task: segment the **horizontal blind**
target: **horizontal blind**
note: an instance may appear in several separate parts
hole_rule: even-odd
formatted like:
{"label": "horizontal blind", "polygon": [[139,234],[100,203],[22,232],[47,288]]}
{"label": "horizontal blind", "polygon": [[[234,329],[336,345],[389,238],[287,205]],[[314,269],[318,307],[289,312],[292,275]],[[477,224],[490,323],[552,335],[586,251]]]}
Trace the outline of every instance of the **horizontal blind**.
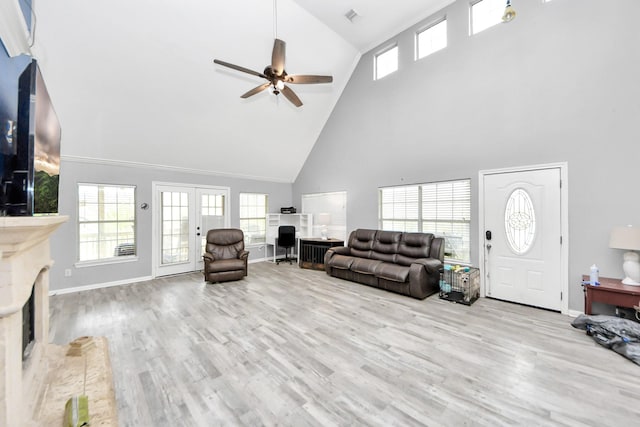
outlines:
{"label": "horizontal blind", "polygon": [[470,262],[470,256],[471,188],[469,179],[430,183],[408,186],[379,188],[379,229],[393,231],[432,233],[437,236],[445,238],[445,259],[449,261]]}
{"label": "horizontal blind", "polygon": [[347,194],[344,190],[339,192],[302,194],[302,212],[307,213],[312,215],[313,227],[313,236],[320,236],[324,229],[327,236],[333,238],[337,238],[342,240],[346,240]]}
{"label": "horizontal blind", "polygon": [[135,186],[123,186],[92,184],[78,184],[78,261],[92,261],[136,254],[136,246],[135,231],[136,227],[135,202]]}
{"label": "horizontal blind", "polygon": [[470,233],[471,205],[470,180],[461,180],[422,184],[422,232],[429,232],[445,238],[445,257],[450,260],[470,261]]}
{"label": "horizontal blind", "polygon": [[262,243],[266,241],[266,220],[268,201],[268,195],[257,193],[240,193],[239,197],[240,227],[244,234],[246,244]]}
{"label": "horizontal blind", "polygon": [[418,185],[410,186],[382,188],[379,191],[380,207],[380,227],[382,230],[415,232],[419,231],[420,225],[419,217],[420,213],[420,189]]}

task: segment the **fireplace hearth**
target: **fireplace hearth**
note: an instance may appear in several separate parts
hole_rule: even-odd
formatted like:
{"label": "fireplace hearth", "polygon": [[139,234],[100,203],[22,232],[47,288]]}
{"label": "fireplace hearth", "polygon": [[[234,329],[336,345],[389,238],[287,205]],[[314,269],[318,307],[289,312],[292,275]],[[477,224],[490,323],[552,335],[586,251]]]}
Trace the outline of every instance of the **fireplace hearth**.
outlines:
{"label": "fireplace hearth", "polygon": [[47,371],[46,351],[48,340],[49,316],[49,269],[51,264],[49,236],[69,218],[65,216],[42,216],[40,217],[0,217],[0,426],[10,427],[27,425],[33,417],[33,404],[44,392],[40,373]]}

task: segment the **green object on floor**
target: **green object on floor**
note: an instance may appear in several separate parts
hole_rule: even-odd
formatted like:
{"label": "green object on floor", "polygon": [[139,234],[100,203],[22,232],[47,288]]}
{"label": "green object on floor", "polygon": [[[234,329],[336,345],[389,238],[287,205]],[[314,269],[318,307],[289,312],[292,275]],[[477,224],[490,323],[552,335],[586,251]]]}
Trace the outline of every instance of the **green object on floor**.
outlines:
{"label": "green object on floor", "polygon": [[65,414],[63,426],[66,427],[74,427],[89,426],[89,419],[88,398],[85,394],[79,396],[74,396],[66,402],[65,409]]}

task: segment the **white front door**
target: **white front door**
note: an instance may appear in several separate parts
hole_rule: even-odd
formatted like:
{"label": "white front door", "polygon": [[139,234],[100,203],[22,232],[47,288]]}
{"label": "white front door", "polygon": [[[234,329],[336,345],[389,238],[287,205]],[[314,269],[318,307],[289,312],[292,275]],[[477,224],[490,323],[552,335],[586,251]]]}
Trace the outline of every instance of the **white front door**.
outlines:
{"label": "white front door", "polygon": [[198,187],[178,185],[160,184],[154,183],[154,208],[153,212],[154,232],[153,237],[155,276],[161,276],[196,271],[202,269],[202,260],[207,230],[214,228],[229,228],[228,202],[229,196],[229,188],[207,187]]}
{"label": "white front door", "polygon": [[561,236],[562,232],[561,207],[561,168],[542,169],[490,174],[484,175],[483,184],[484,230],[485,296],[555,310],[562,310],[562,285]]}

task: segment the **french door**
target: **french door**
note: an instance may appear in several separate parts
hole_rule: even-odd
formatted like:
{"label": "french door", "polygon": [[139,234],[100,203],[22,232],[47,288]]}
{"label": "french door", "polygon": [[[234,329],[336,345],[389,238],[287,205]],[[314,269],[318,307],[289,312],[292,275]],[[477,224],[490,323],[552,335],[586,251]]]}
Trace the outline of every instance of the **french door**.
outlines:
{"label": "french door", "polygon": [[563,309],[563,282],[561,176],[560,168],[541,169],[485,174],[483,178],[483,229],[485,277],[485,295],[495,298],[555,310]]}
{"label": "french door", "polygon": [[206,241],[206,235],[208,230],[216,228],[228,228],[230,223],[228,202],[229,198],[229,188],[219,187],[190,186],[175,184],[153,183],[154,204],[153,221],[154,277],[196,271],[203,268],[202,257]]}

